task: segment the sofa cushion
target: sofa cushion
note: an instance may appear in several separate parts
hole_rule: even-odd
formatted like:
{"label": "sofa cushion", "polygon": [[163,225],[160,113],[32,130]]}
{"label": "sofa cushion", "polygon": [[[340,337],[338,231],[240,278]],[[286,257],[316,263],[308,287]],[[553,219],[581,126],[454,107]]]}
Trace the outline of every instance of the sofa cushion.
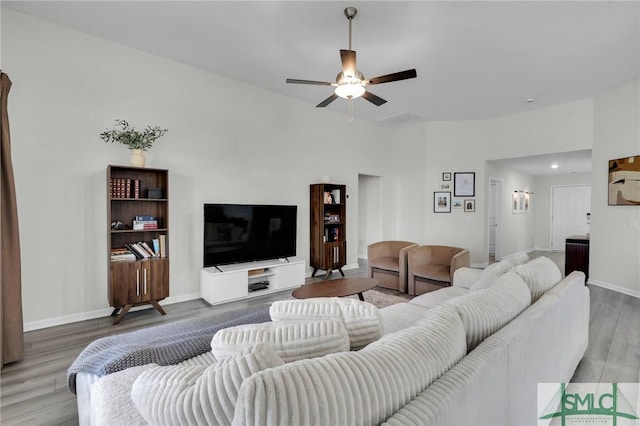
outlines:
{"label": "sofa cushion", "polygon": [[343,321],[349,336],[351,350],[358,350],[382,336],[383,326],[382,317],[374,305],[354,299],[342,298],[312,298],[310,299],[279,301],[272,303],[270,310],[270,314],[273,321],[290,320],[304,320],[339,319]]}
{"label": "sofa cushion", "polygon": [[384,327],[384,335],[389,334],[409,327],[415,324],[417,318],[421,316],[427,308],[420,305],[408,303],[397,303],[380,309],[379,311],[383,319]]}
{"label": "sofa cushion", "polygon": [[519,252],[504,257],[500,260],[502,261],[506,261],[510,263],[515,266],[517,266],[529,262],[529,257],[527,253],[523,252]]}
{"label": "sofa cushion", "polygon": [[434,318],[429,323],[411,327],[383,337],[360,351],[333,354],[311,360],[303,360],[259,372],[244,381],[240,390],[233,424],[307,425],[312,424],[326,425],[379,424],[421,392],[431,383],[463,358],[466,351],[464,331],[460,318],[452,309]]}
{"label": "sofa cushion", "polygon": [[412,266],[411,272],[414,276],[431,280],[446,282],[450,282],[450,265],[439,264],[433,263],[428,264],[420,264]]}
{"label": "sofa cushion", "polygon": [[482,270],[476,281],[473,283],[469,289],[469,291],[475,291],[490,287],[494,283],[497,278],[512,269],[514,265],[507,261],[503,261],[497,262],[490,265],[486,268]]}
{"label": "sofa cushion", "polygon": [[542,256],[535,259],[525,264],[517,266],[512,270],[522,278],[528,287],[531,293],[532,303],[536,301],[547,291],[557,284],[562,278],[561,272],[555,263],[546,257]]}
{"label": "sofa cushion", "polygon": [[290,362],[300,359],[311,358],[337,352],[348,351],[350,347],[349,337],[342,320],[314,320],[312,321],[280,321],[258,324],[241,325],[220,330],[213,337],[211,344],[212,352],[217,359],[223,359],[229,356],[236,355],[249,347],[259,343],[266,343],[270,345],[284,362]]}
{"label": "sofa cushion", "polygon": [[508,272],[496,279],[496,281],[490,288],[477,291],[450,300],[443,305],[453,307],[459,314],[465,329],[468,351],[470,351],[485,339],[508,323],[530,305],[531,297],[528,287],[520,277],[514,272]]}
{"label": "sofa cushion", "polygon": [[409,303],[422,306],[426,308],[432,308],[442,304],[453,298],[467,294],[469,290],[462,287],[444,287],[444,288],[426,293],[411,299]]}
{"label": "sofa cushion", "polygon": [[146,421],[140,414],[131,397],[131,388],[138,377],[144,372],[156,366],[156,364],[149,364],[141,366],[133,367],[111,374],[100,377],[93,385],[91,389],[91,415],[90,413],[91,424],[97,426],[106,426],[125,425],[138,426],[147,425]]}
{"label": "sofa cushion", "polygon": [[399,257],[385,256],[374,259],[369,262],[371,267],[390,271],[399,272]]}
{"label": "sofa cushion", "polygon": [[142,373],[134,383],[131,392],[131,397],[143,418],[150,424],[156,425],[211,424],[230,424],[234,415],[238,391],[243,381],[254,373],[284,364],[269,345],[260,344],[250,348],[235,356],[229,357],[207,368],[201,367],[167,366],[152,368]]}

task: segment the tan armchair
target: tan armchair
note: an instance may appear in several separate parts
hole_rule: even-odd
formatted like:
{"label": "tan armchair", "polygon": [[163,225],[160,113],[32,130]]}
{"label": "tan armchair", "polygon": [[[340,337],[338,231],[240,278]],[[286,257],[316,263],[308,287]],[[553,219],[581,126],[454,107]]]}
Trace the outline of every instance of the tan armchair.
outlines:
{"label": "tan armchair", "polygon": [[408,250],[419,245],[415,243],[406,241],[381,241],[369,245],[367,249],[369,268],[369,276],[379,281],[379,286],[394,289],[406,293],[407,291],[407,254]]}
{"label": "tan armchair", "polygon": [[451,284],[453,280],[453,274],[459,267],[470,266],[470,254],[468,250],[456,247],[424,245],[426,246],[415,247],[409,250],[407,256],[408,271],[407,274],[408,283],[407,284],[408,294],[413,295],[419,295]]}

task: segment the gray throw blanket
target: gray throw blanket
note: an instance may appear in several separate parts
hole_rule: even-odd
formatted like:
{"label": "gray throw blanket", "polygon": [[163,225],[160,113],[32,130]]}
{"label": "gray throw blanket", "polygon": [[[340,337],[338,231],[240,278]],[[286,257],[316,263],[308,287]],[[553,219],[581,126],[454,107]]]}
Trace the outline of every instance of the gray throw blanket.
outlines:
{"label": "gray throw blanket", "polygon": [[218,330],[242,324],[270,322],[269,310],[270,304],[262,304],[222,314],[201,318],[178,321],[174,323],[151,327],[123,334],[101,338],[88,345],[79,355],[67,371],[68,386],[72,392],[76,394],[76,373],[83,372],[101,376],[136,366],[154,363],[161,365],[170,365],[178,363],[211,350],[211,339]]}

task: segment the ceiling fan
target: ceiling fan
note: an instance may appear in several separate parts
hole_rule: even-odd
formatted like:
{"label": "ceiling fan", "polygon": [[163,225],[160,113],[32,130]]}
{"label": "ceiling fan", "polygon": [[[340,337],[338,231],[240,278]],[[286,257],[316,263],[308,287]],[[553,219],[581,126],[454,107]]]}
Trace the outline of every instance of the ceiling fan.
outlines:
{"label": "ceiling fan", "polygon": [[362,72],[356,69],[356,51],[352,50],[352,21],[358,10],[354,7],[346,7],[344,13],[349,22],[349,50],[340,50],[342,70],[337,76],[335,82],[315,81],[311,80],[291,79],[287,79],[285,83],[299,84],[335,86],[334,93],[317,105],[317,107],[325,107],[330,104],[339,97],[349,100],[349,122],[352,122],[352,100],[360,96],[377,106],[381,106],[388,101],[372,93],[366,89],[366,86],[385,83],[407,79],[416,78],[417,74],[415,69],[412,69],[367,79],[366,80]]}

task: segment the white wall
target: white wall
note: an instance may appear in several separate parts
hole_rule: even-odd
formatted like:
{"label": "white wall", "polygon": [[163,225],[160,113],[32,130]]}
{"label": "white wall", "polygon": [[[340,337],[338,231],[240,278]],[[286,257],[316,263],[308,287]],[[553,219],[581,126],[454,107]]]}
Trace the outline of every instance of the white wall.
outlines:
{"label": "white wall", "polygon": [[138,126],[157,124],[170,130],[147,154],[147,166],[170,169],[170,208],[171,302],[199,296],[199,272],[202,262],[202,205],[206,202],[298,204],[298,255],[309,262],[309,185],[328,175],[332,182],[346,183],[349,195],[348,264],[357,265],[357,195],[358,173],[388,176],[391,166],[388,130],[357,122],[347,126],[346,117],[196,69],[77,32],[9,10],[2,9],[2,48],[4,69],[13,81],[9,104],[22,248],[24,317],[27,329],[103,315],[107,312],[106,209],[106,165],[128,164],[130,152],[123,146],[103,143],[97,134],[112,126],[114,118],[123,118]]}
{"label": "white wall", "polygon": [[638,79],[627,84],[612,90],[595,99],[594,129],[595,141],[592,155],[593,161],[592,207],[590,245],[590,282],[640,297],[640,233],[638,226],[640,219],[640,206],[608,206],[607,194],[608,170],[608,161],[617,158],[640,155],[640,100]]}
{"label": "white wall", "polygon": [[[171,129],[148,154],[148,166],[170,169],[171,213],[171,302],[197,297],[201,250],[203,202],[287,203],[299,205],[298,255],[308,260],[308,185],[323,176],[348,186],[348,263],[356,265],[358,250],[358,174],[381,176],[381,239],[400,239],[426,243],[457,245],[470,248],[474,265],[487,262],[487,197],[489,176],[485,161],[490,160],[593,148],[592,279],[639,295],[640,236],[635,225],[640,219],[638,208],[606,207],[606,163],[609,159],[640,154],[638,84],[637,80],[598,97],[485,121],[436,122],[389,130],[358,122],[348,126],[344,116],[186,66],[41,21],[7,9],[2,9],[2,66],[13,81],[9,104],[22,245],[24,314],[27,329],[109,313],[107,295],[105,167],[109,164],[128,164],[129,152],[125,147],[102,143],[97,134],[122,117],[137,125],[156,124]],[[444,172],[476,172],[476,213],[433,214],[433,196]],[[509,240],[516,251],[530,243]],[[533,214],[527,215],[529,222],[539,211],[534,197]],[[536,226],[527,222],[527,233]]]}
{"label": "white wall", "polygon": [[[425,209],[425,233],[422,240],[438,244],[466,247],[471,251],[471,263],[479,265],[485,264],[488,256],[487,208],[488,182],[489,177],[485,170],[485,161],[532,155],[588,149],[593,145],[593,100],[582,100],[551,107],[483,121],[445,122],[432,122],[422,125],[425,129],[426,161],[425,190],[427,199]],[[433,214],[432,203],[433,191],[440,187],[441,172],[476,172],[476,214]],[[517,243],[518,250],[524,249],[521,243]],[[415,222],[416,229],[421,225]]]}
{"label": "white wall", "polygon": [[[531,175],[511,169],[490,164],[486,164],[487,181],[492,178],[500,180],[502,184],[500,214],[501,220],[498,224],[500,228],[499,242],[501,256],[496,258],[496,260],[511,254],[533,250],[535,212],[538,207],[535,199],[531,198],[529,212],[513,214],[512,197],[514,191],[533,192],[534,179]],[[488,200],[489,185],[486,183],[486,199]],[[487,221],[484,225],[488,232],[488,212]]]}
{"label": "white wall", "polygon": [[567,185],[591,185],[592,181],[592,177],[591,173],[573,173],[545,176],[536,176],[534,182],[534,196],[532,196],[534,209],[534,227],[535,231],[534,236],[534,247],[538,250],[551,250],[551,202],[552,194],[551,190],[552,186]]}

